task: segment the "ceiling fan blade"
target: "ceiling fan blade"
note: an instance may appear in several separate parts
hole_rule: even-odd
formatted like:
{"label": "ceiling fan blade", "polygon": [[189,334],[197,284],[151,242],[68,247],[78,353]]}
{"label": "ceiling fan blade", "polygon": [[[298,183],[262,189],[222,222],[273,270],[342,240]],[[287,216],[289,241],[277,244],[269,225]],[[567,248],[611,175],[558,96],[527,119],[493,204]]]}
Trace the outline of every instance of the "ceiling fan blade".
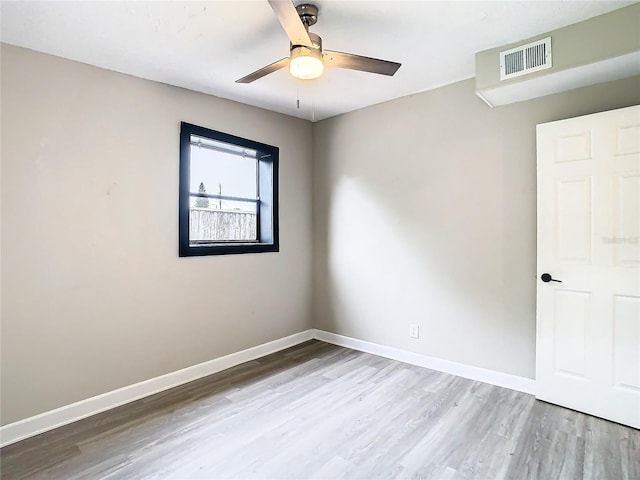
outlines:
{"label": "ceiling fan blade", "polygon": [[286,58],[281,59],[250,74],[235,81],[235,83],[250,83],[261,78],[282,68],[286,67],[289,63],[289,57],[284,57]]}
{"label": "ceiling fan blade", "polygon": [[294,5],[291,0],[268,0],[269,3],[286,33],[292,45],[303,45],[309,47],[313,46],[308,33],[298,14]]}
{"label": "ceiling fan blade", "polygon": [[384,75],[393,76],[400,67],[400,63],[388,61],[362,56],[326,50],[325,49],[323,59],[325,65],[336,67],[362,71]]}

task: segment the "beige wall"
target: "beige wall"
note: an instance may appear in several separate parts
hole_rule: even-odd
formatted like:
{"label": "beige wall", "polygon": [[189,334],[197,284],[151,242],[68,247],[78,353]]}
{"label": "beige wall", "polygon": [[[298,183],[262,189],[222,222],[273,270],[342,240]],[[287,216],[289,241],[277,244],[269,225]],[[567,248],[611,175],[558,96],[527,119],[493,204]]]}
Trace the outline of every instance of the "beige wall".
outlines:
{"label": "beige wall", "polygon": [[[2,166],[2,397],[2,425],[85,398],[304,330],[311,326],[311,162],[312,126],[309,122],[201,94],[116,73],[10,46],[2,45]],[[177,256],[178,140],[181,120],[280,146],[280,253],[184,258]]]}
{"label": "beige wall", "polygon": [[[88,397],[301,331],[312,326],[311,290],[313,242],[314,327],[472,365],[533,378],[535,336],[535,124],[640,103],[639,77],[489,110],[475,95],[473,79],[347,114],[312,125],[307,122],[225,100],[127,76],[3,44],[1,158],[2,260],[2,425]],[[281,253],[179,259],[177,253],[178,129],[182,120],[280,146]],[[421,339],[408,339],[409,322],[421,325]]]}
{"label": "beige wall", "polygon": [[[533,378],[535,369],[536,192],[535,124],[640,103],[640,78],[636,77],[492,109],[474,95],[474,79],[353,112],[317,123],[314,132],[314,323],[317,328],[452,361]],[[420,340],[412,340],[407,336],[410,322],[421,325]]]}

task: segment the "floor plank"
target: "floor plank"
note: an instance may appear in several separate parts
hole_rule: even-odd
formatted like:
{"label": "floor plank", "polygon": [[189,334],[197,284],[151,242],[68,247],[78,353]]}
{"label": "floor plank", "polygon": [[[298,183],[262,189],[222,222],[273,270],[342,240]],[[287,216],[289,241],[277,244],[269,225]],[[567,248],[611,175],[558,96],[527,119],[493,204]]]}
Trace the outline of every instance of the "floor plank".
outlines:
{"label": "floor plank", "polygon": [[529,395],[314,341],[288,349],[3,448],[0,452],[1,479],[262,479],[460,479],[617,479],[640,480],[640,431],[539,401]]}

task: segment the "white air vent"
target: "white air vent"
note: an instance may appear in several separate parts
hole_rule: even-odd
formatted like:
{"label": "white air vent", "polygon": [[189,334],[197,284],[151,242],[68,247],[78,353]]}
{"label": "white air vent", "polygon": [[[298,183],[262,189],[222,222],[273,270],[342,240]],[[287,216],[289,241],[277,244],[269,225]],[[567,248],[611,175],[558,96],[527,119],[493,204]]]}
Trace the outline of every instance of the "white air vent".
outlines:
{"label": "white air vent", "polygon": [[515,48],[500,52],[500,79],[504,80],[546,69],[552,67],[551,36],[543,39],[524,45]]}

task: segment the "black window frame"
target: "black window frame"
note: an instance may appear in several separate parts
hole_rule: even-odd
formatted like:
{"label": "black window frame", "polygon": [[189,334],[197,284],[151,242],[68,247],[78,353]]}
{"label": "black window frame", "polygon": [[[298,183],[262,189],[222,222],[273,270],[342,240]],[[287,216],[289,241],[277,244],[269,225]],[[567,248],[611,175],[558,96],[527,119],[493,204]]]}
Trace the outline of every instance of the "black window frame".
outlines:
{"label": "black window frame", "polygon": [[[278,182],[279,148],[274,146],[181,121],[180,136],[179,208],[179,257],[237,254],[271,252],[279,252],[279,225],[278,202],[279,195]],[[242,242],[238,241],[218,242],[196,246],[191,245],[189,240],[190,196],[196,196],[190,190],[190,155],[192,144],[191,139],[192,135],[260,152],[258,163],[257,233],[257,242]],[[220,198],[215,195],[201,195],[210,198]],[[265,220],[270,218],[271,222]]]}

